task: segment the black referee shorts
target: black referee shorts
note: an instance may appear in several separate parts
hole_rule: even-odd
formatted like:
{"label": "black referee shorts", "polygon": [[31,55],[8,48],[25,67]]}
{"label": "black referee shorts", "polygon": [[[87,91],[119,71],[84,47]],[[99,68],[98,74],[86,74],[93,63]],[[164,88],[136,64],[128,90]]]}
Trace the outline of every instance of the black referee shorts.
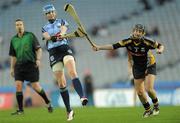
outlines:
{"label": "black referee shorts", "polygon": [[31,82],[31,83],[39,81],[39,69],[36,65],[35,63],[31,62],[27,62],[25,63],[17,64],[16,63],[14,72],[15,76],[15,80],[26,81],[24,80]]}
{"label": "black referee shorts", "polygon": [[145,78],[146,75],[151,74],[156,75],[156,63],[147,67],[142,65],[143,66],[134,65],[133,68],[133,73],[134,79],[140,79]]}

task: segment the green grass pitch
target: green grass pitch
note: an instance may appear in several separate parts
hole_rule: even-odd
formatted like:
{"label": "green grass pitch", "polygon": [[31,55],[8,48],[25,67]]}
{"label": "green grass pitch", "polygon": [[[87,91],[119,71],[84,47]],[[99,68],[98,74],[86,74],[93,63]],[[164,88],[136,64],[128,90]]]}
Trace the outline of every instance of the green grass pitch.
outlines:
{"label": "green grass pitch", "polygon": [[[157,116],[152,116],[148,118],[142,118],[143,108],[141,107],[133,107],[113,108],[100,108],[90,107],[74,108],[75,113],[75,117],[73,121],[69,121],[72,123],[180,123],[180,106],[163,106],[161,107],[160,108],[160,114]],[[1,110],[0,113],[0,123],[67,123],[65,109],[63,108],[55,108],[53,113],[49,114],[45,108],[25,108],[25,114],[23,115],[16,116],[12,116],[9,114],[15,110]]]}

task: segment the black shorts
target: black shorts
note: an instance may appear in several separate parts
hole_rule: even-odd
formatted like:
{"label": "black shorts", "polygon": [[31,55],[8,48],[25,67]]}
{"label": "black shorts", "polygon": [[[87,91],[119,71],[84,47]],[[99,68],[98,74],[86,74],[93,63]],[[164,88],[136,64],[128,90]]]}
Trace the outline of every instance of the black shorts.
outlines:
{"label": "black shorts", "polygon": [[20,64],[16,64],[15,67],[14,72],[15,76],[15,80],[26,81],[24,80],[31,82],[31,83],[39,81],[39,69],[36,65],[36,63],[30,62],[25,62],[27,63]]}
{"label": "black shorts", "polygon": [[60,61],[63,62],[64,55],[65,56],[69,55],[73,56],[73,53],[71,49],[68,45],[64,45],[54,48],[53,48],[49,50],[49,55],[50,65],[51,67],[55,64]]}
{"label": "black shorts", "polygon": [[134,79],[140,79],[145,78],[146,75],[151,74],[156,75],[156,62],[155,64],[148,66],[150,67],[143,66],[133,65],[133,73]]}

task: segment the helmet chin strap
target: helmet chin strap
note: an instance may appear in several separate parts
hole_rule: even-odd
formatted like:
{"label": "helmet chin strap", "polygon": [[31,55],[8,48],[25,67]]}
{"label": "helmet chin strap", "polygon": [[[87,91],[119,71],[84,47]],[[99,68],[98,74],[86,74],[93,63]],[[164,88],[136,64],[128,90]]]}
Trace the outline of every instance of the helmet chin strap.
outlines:
{"label": "helmet chin strap", "polygon": [[54,24],[55,19],[49,19],[48,21],[52,24],[53,22]]}
{"label": "helmet chin strap", "polygon": [[135,39],[142,39],[144,37],[145,33],[143,35],[139,37],[135,37],[134,34],[131,34],[131,37]]}
{"label": "helmet chin strap", "polygon": [[131,38],[134,39],[138,39],[139,40],[143,38],[143,36],[137,37],[135,37],[132,33]]}

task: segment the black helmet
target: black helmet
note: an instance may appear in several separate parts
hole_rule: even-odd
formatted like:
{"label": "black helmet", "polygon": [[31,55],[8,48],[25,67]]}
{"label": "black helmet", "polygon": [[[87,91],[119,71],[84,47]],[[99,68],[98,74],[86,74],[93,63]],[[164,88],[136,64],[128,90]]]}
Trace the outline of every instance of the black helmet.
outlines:
{"label": "black helmet", "polygon": [[145,26],[141,24],[136,24],[133,28],[133,30],[143,30],[141,31],[145,32]]}

